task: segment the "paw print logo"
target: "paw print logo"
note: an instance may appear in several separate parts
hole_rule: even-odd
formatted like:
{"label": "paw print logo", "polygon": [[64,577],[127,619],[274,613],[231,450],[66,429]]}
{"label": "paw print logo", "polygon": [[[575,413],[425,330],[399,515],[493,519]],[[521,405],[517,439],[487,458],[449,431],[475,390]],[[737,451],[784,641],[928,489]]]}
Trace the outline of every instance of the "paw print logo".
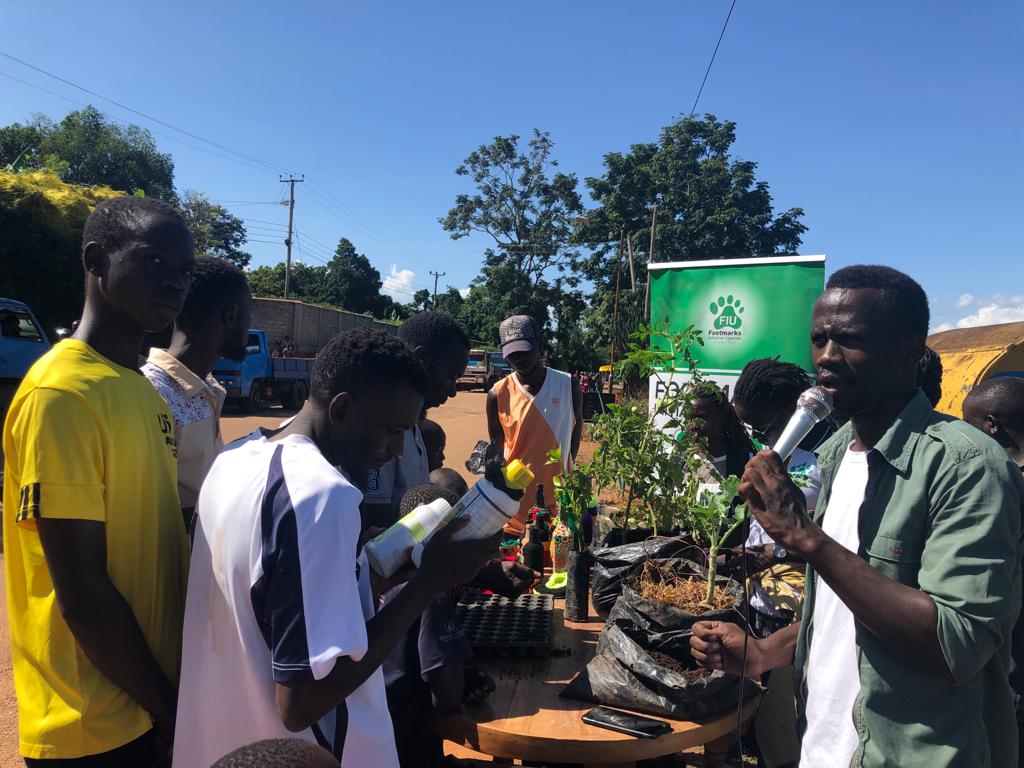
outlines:
{"label": "paw print logo", "polygon": [[744,313],[745,309],[739,299],[730,295],[726,297],[721,296],[710,304],[710,311],[715,318],[714,327],[717,331],[726,328],[738,330],[742,325],[742,320],[740,316]]}

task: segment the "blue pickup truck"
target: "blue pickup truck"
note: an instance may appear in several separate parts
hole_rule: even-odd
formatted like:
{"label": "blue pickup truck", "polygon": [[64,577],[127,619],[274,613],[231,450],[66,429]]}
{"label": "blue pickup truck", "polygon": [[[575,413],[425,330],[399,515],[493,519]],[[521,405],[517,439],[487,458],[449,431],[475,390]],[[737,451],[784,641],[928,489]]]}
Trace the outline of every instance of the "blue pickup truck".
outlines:
{"label": "blue pickup truck", "polygon": [[214,367],[213,375],[226,390],[228,400],[239,404],[243,411],[250,413],[277,400],[287,409],[300,410],[308,395],[310,374],[314,360],[310,358],[282,357],[272,356],[266,330],[250,329],[246,349],[246,357],[240,362],[221,358]]}

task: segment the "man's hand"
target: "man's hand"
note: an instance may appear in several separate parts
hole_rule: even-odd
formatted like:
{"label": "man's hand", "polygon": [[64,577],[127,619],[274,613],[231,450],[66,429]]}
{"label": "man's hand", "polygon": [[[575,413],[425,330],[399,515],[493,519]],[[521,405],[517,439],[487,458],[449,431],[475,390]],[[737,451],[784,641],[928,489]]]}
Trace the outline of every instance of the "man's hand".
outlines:
{"label": "man's hand", "polygon": [[774,451],[765,449],[759,452],[747,463],[737,494],[746,502],[748,510],[752,513],[770,537],[790,552],[806,559],[816,546],[820,538],[821,530],[809,520],[806,509],[806,497],[790,478],[782,461]]}
{"label": "man's hand", "polygon": [[489,674],[481,670],[472,668],[464,668],[464,678],[465,682],[463,700],[467,706],[480,706],[486,699],[496,688],[495,682]]}
{"label": "man's hand", "polygon": [[495,560],[490,562],[481,569],[470,584],[470,586],[491,591],[504,597],[514,598],[528,591],[539,578],[539,574],[522,564],[513,561],[503,560]]}
{"label": "man's hand", "polygon": [[[748,577],[770,568],[777,561],[771,553],[765,551],[763,548],[748,548],[745,552],[740,548],[733,548],[726,553],[725,558],[717,570],[724,575],[741,575],[745,572]],[[744,560],[746,565],[744,570]]]}
{"label": "man's hand", "polygon": [[464,585],[471,580],[488,561],[497,557],[500,544],[503,535],[500,530],[486,538],[453,540],[454,536],[469,523],[468,517],[457,517],[433,534],[424,549],[419,570],[421,576],[431,581],[440,591]]}
{"label": "man's hand", "polygon": [[756,638],[748,637],[742,628],[732,623],[712,621],[703,621],[693,624],[693,633],[690,640],[692,654],[695,660],[707,669],[723,671],[740,677],[745,641],[747,646],[746,668],[744,676],[757,677],[767,670],[763,667],[761,649]]}

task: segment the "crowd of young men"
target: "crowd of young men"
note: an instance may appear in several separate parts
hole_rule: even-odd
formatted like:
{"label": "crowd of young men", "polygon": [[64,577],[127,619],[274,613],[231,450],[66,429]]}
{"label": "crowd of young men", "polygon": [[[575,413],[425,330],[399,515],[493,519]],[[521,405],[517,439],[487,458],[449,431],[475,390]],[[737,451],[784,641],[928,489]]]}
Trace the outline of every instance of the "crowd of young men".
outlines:
{"label": "crowd of young men", "polygon": [[[444,434],[424,413],[452,396],[468,357],[469,341],[450,317],[425,312],[407,321],[396,336],[366,329],[339,335],[321,351],[312,372],[310,398],[296,417],[223,448],[218,425],[223,392],[209,374],[219,356],[243,357],[252,304],[243,273],[219,261],[195,257],[191,234],[178,213],[159,201],[131,197],[102,202],[82,233],[86,302],[78,329],[35,364],[12,402],[5,425],[4,548],[21,752],[28,765],[117,766],[228,764],[298,747],[326,765],[436,766],[440,745],[430,742],[423,714],[430,706],[446,711],[487,694],[488,681],[467,675],[465,641],[449,631],[453,588],[470,583],[513,594],[531,586],[536,574],[494,559],[500,536],[455,542],[458,521],[431,539],[418,570],[385,584],[371,572],[361,545],[374,530],[426,499],[458,497],[457,480],[444,472]],[[806,459],[813,493],[797,486],[775,453],[763,450],[746,463],[740,492],[758,523],[748,542],[765,559],[775,544],[807,566],[798,622],[755,641],[733,624],[699,623],[694,627],[693,654],[709,666],[752,675],[791,665],[795,669],[800,765],[1011,766],[1017,753],[1013,688],[1020,711],[1019,632],[1024,441],[1021,382],[998,378],[976,389],[963,405],[966,423],[935,413],[921,387],[929,306],[920,285],[890,268],[852,267],[835,273],[814,308],[811,341],[819,383],[831,391],[845,425]],[[488,395],[488,430],[509,459],[558,448],[571,463],[580,443],[580,391],[569,376],[542,366],[540,324],[524,315],[503,322],[500,339],[514,372]],[[772,443],[806,380],[776,361],[754,361],[733,403],[756,434]],[[170,347],[138,359],[145,335],[174,322]],[[769,584],[771,566],[761,581],[765,616],[773,619],[783,602]],[[713,431],[722,404],[707,397],[701,427]],[[732,462],[727,438],[719,459]]]}

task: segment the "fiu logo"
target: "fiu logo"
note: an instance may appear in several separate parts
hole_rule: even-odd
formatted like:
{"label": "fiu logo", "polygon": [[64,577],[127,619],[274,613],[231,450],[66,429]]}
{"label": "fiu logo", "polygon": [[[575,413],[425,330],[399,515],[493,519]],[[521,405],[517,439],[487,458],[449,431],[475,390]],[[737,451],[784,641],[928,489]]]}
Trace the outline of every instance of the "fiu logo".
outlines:
{"label": "fiu logo", "polygon": [[707,332],[708,339],[731,340],[737,340],[742,337],[741,329],[744,324],[743,315],[746,309],[741,300],[733,295],[719,296],[710,303],[709,307],[712,319],[711,327]]}
{"label": "fiu logo", "polygon": [[170,447],[173,456],[177,459],[176,441],[175,441],[173,425],[169,417],[164,413],[159,413],[157,417],[161,433],[164,437],[165,445]]}

